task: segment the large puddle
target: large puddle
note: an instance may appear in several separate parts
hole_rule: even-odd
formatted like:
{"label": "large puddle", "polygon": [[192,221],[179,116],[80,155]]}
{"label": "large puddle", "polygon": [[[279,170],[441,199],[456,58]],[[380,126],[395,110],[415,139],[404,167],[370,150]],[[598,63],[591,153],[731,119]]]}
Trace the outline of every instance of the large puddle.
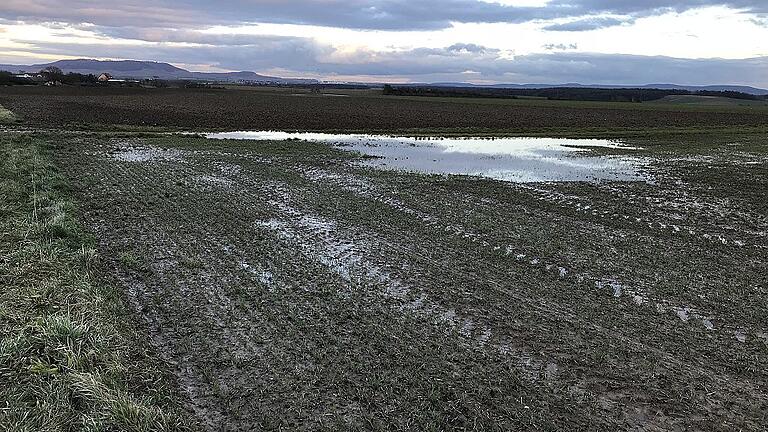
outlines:
{"label": "large puddle", "polygon": [[434,137],[424,138],[353,134],[295,133],[267,131],[250,132],[231,132],[207,134],[210,139],[278,140],[296,139],[327,143],[348,150],[375,157],[363,163],[372,167],[429,173],[467,175],[517,182],[586,181],[645,181],[639,158],[624,156],[604,156],[595,154],[592,148],[634,149],[617,141],[589,139],[523,138],[444,138]]}

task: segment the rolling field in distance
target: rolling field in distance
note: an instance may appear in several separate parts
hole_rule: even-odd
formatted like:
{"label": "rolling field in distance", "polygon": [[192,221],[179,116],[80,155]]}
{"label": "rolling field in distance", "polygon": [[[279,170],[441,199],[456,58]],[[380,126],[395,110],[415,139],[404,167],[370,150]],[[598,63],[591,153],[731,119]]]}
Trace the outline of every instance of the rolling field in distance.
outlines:
{"label": "rolling field in distance", "polygon": [[681,95],[677,96],[668,96],[656,101],[649,102],[652,104],[661,105],[667,104],[696,106],[701,107],[711,106],[716,107],[768,107],[768,101],[742,100],[724,97],[687,95]]}
{"label": "rolling field in distance", "polygon": [[329,90],[334,96],[308,94],[303,89],[231,89],[221,90],[46,87],[17,87],[0,88],[0,104],[11,110],[28,124],[43,127],[83,127],[88,125],[146,127],[162,127],[180,130],[343,130],[392,132],[397,131],[430,131],[441,130],[451,133],[540,133],[547,130],[569,133],[589,132],[598,133],[637,130],[643,131],[654,130],[713,128],[765,128],[768,123],[768,107],[716,106],[693,106],[681,104],[647,104],[578,102],[535,100],[501,100],[450,98],[387,97],[374,90]]}
{"label": "rolling field in distance", "polygon": [[[7,388],[15,402],[0,412],[0,424],[24,424],[25,409],[37,420],[65,405],[68,421],[77,426],[99,417],[124,430],[515,430],[760,431],[768,421],[768,199],[768,109],[753,107],[588,103],[520,100],[502,101],[384,97],[372,91],[331,91],[345,96],[314,95],[291,89],[180,90],[0,88],[0,102],[21,122],[2,129],[3,166],[19,171],[3,184],[1,213],[14,218],[0,244],[6,251],[21,250],[28,238],[46,246],[51,233],[19,228],[23,221],[36,220],[38,186],[18,162],[20,154],[34,154],[57,183],[44,190],[68,201],[74,235],[53,238],[61,268],[76,261],[67,277],[98,284],[121,305],[113,323],[98,314],[83,342],[111,340],[97,335],[127,334],[134,348],[97,343],[93,360],[72,364],[60,353],[71,347],[37,323],[60,316],[65,304],[87,305],[83,300],[57,299],[57,308],[39,309],[36,302],[52,290],[43,282],[36,247],[3,263],[7,282],[32,295],[20,314],[8,313],[20,296],[4,296],[0,320],[8,329],[26,328],[30,349],[0,349],[0,377],[29,376],[37,389],[56,388],[55,404],[34,405],[35,397],[18,385]],[[512,183],[474,177],[380,170],[365,165],[365,156],[325,144],[302,141],[233,141],[159,132],[251,129],[402,131],[494,134],[521,133],[623,137],[624,148],[592,148],[589,154],[611,158],[630,157],[639,162],[647,181]],[[66,399],[67,390],[92,396],[79,382],[88,373],[107,387],[104,398]],[[133,381],[129,372],[145,362],[156,367]],[[112,349],[127,353],[113,361],[105,353]]]}

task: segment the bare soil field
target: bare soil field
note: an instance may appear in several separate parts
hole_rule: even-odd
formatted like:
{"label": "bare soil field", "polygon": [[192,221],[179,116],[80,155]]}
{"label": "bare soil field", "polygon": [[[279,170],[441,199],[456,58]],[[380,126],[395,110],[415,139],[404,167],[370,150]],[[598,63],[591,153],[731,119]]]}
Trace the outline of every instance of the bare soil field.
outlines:
{"label": "bare soil field", "polygon": [[62,87],[58,88],[16,86],[0,88],[0,104],[11,110],[27,124],[40,127],[81,127],[88,125],[154,126],[190,130],[347,130],[386,131],[424,129],[443,129],[479,131],[488,130],[514,132],[539,131],[546,129],[582,130],[586,129],[613,130],[632,128],[693,128],[766,127],[768,123],[768,109],[762,107],[697,107],[656,104],[606,103],[516,100],[495,101],[449,98],[433,98],[385,97],[374,91],[343,91],[349,98],[304,94],[298,89],[233,89],[219,90]]}
{"label": "bare soil field", "polygon": [[189,136],[39,134],[67,179],[114,284],[121,286],[161,357],[166,361],[202,427],[208,430],[645,430],[762,430],[768,422],[768,263],[767,140],[755,135],[679,138],[633,142],[635,155],[645,159],[651,182],[575,182],[519,184],[463,177],[383,171],[359,165],[360,155],[308,142],[213,141]]}

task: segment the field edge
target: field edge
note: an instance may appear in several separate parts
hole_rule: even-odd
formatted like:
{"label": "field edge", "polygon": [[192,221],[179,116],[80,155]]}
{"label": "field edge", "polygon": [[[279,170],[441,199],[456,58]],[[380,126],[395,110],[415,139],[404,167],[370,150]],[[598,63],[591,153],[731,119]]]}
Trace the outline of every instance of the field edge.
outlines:
{"label": "field edge", "polygon": [[102,266],[94,241],[83,229],[78,219],[77,204],[68,198],[68,186],[51,161],[44,138],[26,135],[0,134],[0,232],[0,250],[3,259],[0,263],[0,282],[5,288],[0,295],[0,377],[6,384],[0,390],[0,397],[6,404],[0,411],[0,429],[24,431],[43,430],[69,430],[182,431],[195,429],[181,408],[180,398],[169,378],[165,364],[156,357],[132,319],[124,294],[102,277]]}

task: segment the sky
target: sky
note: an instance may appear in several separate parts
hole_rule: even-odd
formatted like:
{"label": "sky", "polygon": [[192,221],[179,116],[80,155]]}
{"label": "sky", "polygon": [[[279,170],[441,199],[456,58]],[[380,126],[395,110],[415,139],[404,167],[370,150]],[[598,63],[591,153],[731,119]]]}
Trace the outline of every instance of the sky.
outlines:
{"label": "sky", "polygon": [[150,60],[166,62],[194,71],[235,71],[248,70],[273,76],[384,82],[420,82],[632,84],[669,83],[690,85],[735,84],[768,88],[768,0],[223,0],[126,0],[110,2],[82,0],[1,0],[0,5],[0,64],[38,64],[63,59],[85,58]]}

